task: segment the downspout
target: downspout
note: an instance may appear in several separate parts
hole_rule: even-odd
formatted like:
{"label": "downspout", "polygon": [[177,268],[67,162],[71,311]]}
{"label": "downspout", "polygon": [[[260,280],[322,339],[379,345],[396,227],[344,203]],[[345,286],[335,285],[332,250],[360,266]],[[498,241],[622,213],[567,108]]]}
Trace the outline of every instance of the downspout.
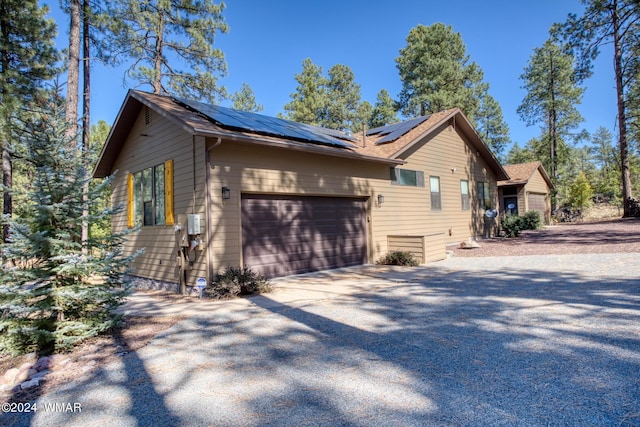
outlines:
{"label": "downspout", "polygon": [[212,230],[211,217],[212,219],[211,211],[212,201],[210,185],[210,180],[211,176],[210,171],[210,157],[209,159],[210,150],[221,145],[221,137],[217,137],[215,141],[211,146],[207,147],[205,142],[205,189],[206,198],[205,219],[207,226],[207,235],[206,246],[207,256],[207,283],[211,283],[213,276],[213,256],[210,247],[213,236],[211,230]]}

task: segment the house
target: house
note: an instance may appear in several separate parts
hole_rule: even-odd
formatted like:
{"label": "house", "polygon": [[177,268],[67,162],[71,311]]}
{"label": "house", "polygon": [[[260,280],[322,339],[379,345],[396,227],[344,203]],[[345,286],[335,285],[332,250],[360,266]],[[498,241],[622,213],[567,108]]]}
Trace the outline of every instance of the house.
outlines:
{"label": "house", "polygon": [[508,165],[503,166],[510,178],[511,179],[498,181],[500,207],[500,211],[506,214],[511,214],[522,215],[526,212],[532,210],[536,210],[540,212],[546,224],[549,224],[551,220],[551,195],[555,187],[541,162],[537,161],[527,163]]}
{"label": "house", "polygon": [[113,218],[113,230],[133,229],[126,242],[126,253],[145,248],[134,264],[134,275],[184,290],[199,278],[209,279],[225,267],[246,265],[270,277],[345,266],[372,263],[391,249],[411,250],[423,262],[445,258],[445,246],[472,237],[480,238],[496,234],[496,220],[485,215],[485,211],[498,208],[497,181],[510,178],[458,108],[375,129],[356,135],[191,101],[131,90],[125,99],[94,170],[96,179],[116,173],[112,185],[112,202],[127,207]]}

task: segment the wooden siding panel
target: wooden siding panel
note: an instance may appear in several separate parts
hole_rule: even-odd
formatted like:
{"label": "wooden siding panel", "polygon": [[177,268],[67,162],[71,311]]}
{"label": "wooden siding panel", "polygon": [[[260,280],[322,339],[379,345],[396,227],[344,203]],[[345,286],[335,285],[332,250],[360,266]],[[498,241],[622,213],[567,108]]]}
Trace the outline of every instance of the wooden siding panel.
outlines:
{"label": "wooden siding panel", "polygon": [[422,265],[425,261],[425,253],[424,240],[422,236],[388,236],[388,252],[397,251],[408,252]]}
{"label": "wooden siding panel", "polygon": [[[543,177],[539,170],[536,170],[525,186],[524,189],[529,196],[527,198],[526,210],[539,210],[543,216],[545,223],[549,224],[551,220],[551,204],[550,189],[546,181]],[[541,205],[545,205],[543,209]]]}
{"label": "wooden siding panel", "polygon": [[[490,183],[492,200],[494,209],[498,207],[496,181],[494,176],[484,162],[464,139],[462,135],[450,126],[441,128],[440,132],[406,157],[407,163],[403,168],[419,170],[424,171],[426,180],[430,176],[440,177],[442,210],[431,210],[430,203],[430,196],[426,187],[422,198],[429,208],[419,210],[426,214],[422,221],[422,227],[424,234],[444,233],[446,243],[458,242],[469,237],[485,237],[495,231],[495,220],[486,220],[484,216],[484,208],[480,207],[477,198],[477,182],[484,181]],[[467,179],[469,183],[471,202],[471,210],[462,210],[460,198],[460,179]],[[405,205],[401,199],[402,210],[412,205]]]}
{"label": "wooden siding panel", "polygon": [[[112,203],[116,205],[120,203],[125,205],[125,210],[113,217],[112,226],[115,231],[121,231],[127,228],[126,202],[127,182],[126,175],[172,160],[174,167],[173,183],[174,211],[175,219],[179,214],[200,213],[204,224],[204,139],[196,142],[196,166],[196,209],[193,205],[194,172],[193,151],[193,139],[191,135],[161,117],[152,111],[151,123],[146,125],[144,119],[144,111],[141,111],[114,165],[114,170],[118,170],[112,185]],[[144,248],[144,253],[137,258],[132,265],[134,275],[174,283],[178,281],[176,233],[171,225],[163,226],[145,226],[127,236],[125,247],[126,253],[131,253]],[[207,277],[206,255],[203,250],[198,255],[194,268],[188,275],[190,285],[195,284],[195,280],[198,276]],[[202,238],[208,241],[206,234]]]}
{"label": "wooden siding panel", "polygon": [[425,250],[424,261],[425,263],[438,261],[446,258],[446,250],[445,237],[443,233],[437,233],[423,236],[424,238],[424,244]]}
{"label": "wooden siding panel", "polygon": [[[409,187],[390,184],[390,167],[380,164],[246,144],[226,140],[210,151],[210,201],[211,217],[203,236],[209,255],[202,251],[190,276],[191,282],[199,275],[207,277],[206,259],[210,257],[214,271],[230,265],[239,266],[243,264],[241,238],[241,193],[360,197],[366,199],[366,224],[369,241],[368,261],[372,262],[388,250],[387,236],[400,234],[435,235],[446,244],[490,234],[496,224],[488,224],[477,198],[477,181],[490,182],[492,200],[497,208],[495,178],[461,134],[452,127],[443,126],[436,135],[402,155],[407,163],[402,168],[423,171],[426,187]],[[143,118],[138,118],[116,162],[115,168],[120,171],[113,183],[113,203],[127,203],[126,175],[171,159],[174,163],[174,198],[175,216],[193,212],[201,214],[204,221],[207,200],[205,188],[205,142],[201,137],[196,140],[196,159],[194,171],[193,137],[164,119],[153,115],[150,126],[145,126]],[[130,236],[127,243],[128,252],[144,247],[148,250],[135,263],[137,274],[151,278],[175,282],[177,278],[175,264],[176,248],[174,227],[145,227]],[[442,210],[431,210],[428,176],[440,176]],[[460,179],[469,180],[471,210],[462,211],[460,197]],[[126,210],[113,218],[114,229],[121,230],[127,227]],[[442,246],[434,240],[424,252],[435,251],[440,256]],[[231,198],[223,201],[220,190],[224,186],[231,188]],[[381,207],[377,206],[377,194],[384,194],[385,202]],[[194,198],[194,172],[196,177]]]}
{"label": "wooden siding panel", "polygon": [[422,264],[442,260],[446,258],[446,247],[443,233],[436,233],[427,235],[402,235],[388,236],[388,251],[404,251],[409,252]]}
{"label": "wooden siding panel", "polygon": [[549,193],[549,188],[546,182],[539,171],[540,170],[536,170],[529,180],[526,185],[526,190],[530,192],[540,193],[541,194],[545,194]]}
{"label": "wooden siding panel", "polygon": [[[324,196],[353,196],[365,199],[367,212],[371,209],[370,203],[373,193],[370,180],[374,177],[382,181],[389,178],[387,166],[278,149],[272,149],[227,141],[223,141],[221,145],[210,152],[211,169],[210,192],[212,196],[212,216],[216,217],[212,222],[210,231],[216,243],[212,248],[212,256],[215,270],[219,270],[228,265],[240,265],[244,264],[240,242],[242,238],[240,218],[241,194],[270,194]],[[227,186],[231,191],[231,199],[222,200],[220,188]],[[370,233],[371,223],[367,222],[367,234]],[[367,253],[367,262],[372,254]]]}
{"label": "wooden siding panel", "polygon": [[[389,166],[329,157],[293,151],[263,147],[223,140],[221,145],[211,151],[211,187],[213,219],[210,230],[213,240],[211,246],[214,269],[218,270],[228,265],[242,265],[240,210],[240,195],[244,193],[269,194],[327,195],[368,197],[367,214],[370,242],[369,263],[388,251],[387,236],[402,234],[437,235],[437,242],[456,243],[468,238],[488,236],[496,231],[496,219],[487,220],[477,200],[477,182],[484,181],[490,183],[493,207],[498,208],[498,197],[495,177],[460,133],[452,128],[443,127],[439,134],[405,156],[407,163],[403,168],[423,171],[426,179],[430,176],[439,176],[441,181],[442,209],[438,211],[431,210],[429,187],[410,187],[391,184]],[[460,179],[469,180],[471,210],[462,210],[460,192]],[[444,247],[439,243],[431,242],[436,246],[431,257],[437,260],[444,256]],[[231,200],[221,200],[220,190],[223,185],[231,188]],[[381,208],[377,206],[377,194],[384,194],[385,201]]]}

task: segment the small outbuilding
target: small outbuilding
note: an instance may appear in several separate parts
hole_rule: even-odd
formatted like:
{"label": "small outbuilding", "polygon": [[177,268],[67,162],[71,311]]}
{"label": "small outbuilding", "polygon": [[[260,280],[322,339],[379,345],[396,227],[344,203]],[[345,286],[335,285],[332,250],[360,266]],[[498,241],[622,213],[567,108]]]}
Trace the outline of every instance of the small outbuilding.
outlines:
{"label": "small outbuilding", "polygon": [[551,220],[551,195],[555,187],[541,162],[537,161],[527,163],[508,165],[503,167],[511,179],[498,181],[498,185],[500,205],[500,209],[502,213],[507,215],[511,214],[522,215],[528,211],[533,210],[540,212],[546,224],[549,224]]}
{"label": "small outbuilding", "polygon": [[98,178],[115,174],[112,186],[112,202],[127,208],[113,218],[113,230],[133,230],[126,242],[127,254],[143,248],[145,252],[134,261],[134,275],[183,290],[201,278],[208,280],[227,266],[246,266],[271,277],[374,262],[391,249],[411,250],[421,262],[445,258],[445,246],[468,239],[493,236],[497,231],[496,219],[484,213],[498,209],[497,182],[510,178],[459,109],[453,109],[352,135],[347,133],[202,103],[132,90],[126,96],[93,173]]}

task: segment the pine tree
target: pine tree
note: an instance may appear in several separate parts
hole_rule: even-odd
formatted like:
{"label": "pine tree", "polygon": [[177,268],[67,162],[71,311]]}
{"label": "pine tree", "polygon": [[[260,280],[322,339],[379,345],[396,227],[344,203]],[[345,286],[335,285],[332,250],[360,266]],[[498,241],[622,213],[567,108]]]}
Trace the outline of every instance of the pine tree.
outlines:
{"label": "pine tree", "polygon": [[507,154],[506,153],[505,164],[515,164],[526,163],[536,161],[536,156],[534,152],[530,148],[528,145],[524,147],[520,147],[517,141],[511,148]]}
{"label": "pine tree", "polygon": [[[77,135],[78,118],[78,104],[80,77],[80,56],[82,9],[81,0],[69,0],[68,10],[70,21],[67,66],[67,90],[65,116],[69,124],[67,127],[67,132],[69,136],[73,136]],[[76,147],[76,140],[69,138],[72,146]]]}
{"label": "pine tree", "polygon": [[[12,160],[14,149],[11,138],[13,124],[22,111],[37,97],[44,81],[52,77],[55,72],[55,63],[57,59],[57,52],[54,45],[54,39],[56,30],[54,21],[46,18],[49,8],[40,6],[37,0],[1,0],[0,5],[0,144],[2,155],[3,215],[10,217],[13,213],[13,200],[12,196],[13,178],[13,169]],[[2,240],[7,241],[9,228],[4,224]]]}
{"label": "pine tree", "polygon": [[396,103],[391,97],[386,89],[382,89],[378,94],[368,124],[369,128],[375,128],[395,123],[399,121],[396,111]]}
{"label": "pine tree", "polygon": [[493,153],[499,160],[503,159],[505,147],[510,143],[509,128],[504,119],[501,107],[497,101],[492,96],[485,92],[481,99],[480,105],[475,117],[475,121],[477,125],[477,131],[484,141],[489,147]]}
{"label": "pine tree", "polygon": [[631,216],[631,199],[633,195],[629,144],[630,100],[628,96],[638,79],[638,54],[640,43],[638,35],[638,24],[640,20],[640,6],[637,0],[581,0],[586,9],[581,17],[571,13],[564,23],[555,25],[551,30],[554,35],[565,40],[578,59],[578,78],[587,79],[592,73],[593,60],[599,55],[601,46],[608,44],[613,45],[613,66],[616,89],[618,136],[618,143],[622,188],[624,202],[624,216]]}
{"label": "pine tree", "polygon": [[295,79],[298,83],[295,92],[291,93],[291,101],[284,106],[285,114],[283,117],[296,122],[319,126],[323,123],[324,117],[328,102],[326,92],[326,78],[323,76],[321,67],[313,63],[311,59],[308,58],[303,61],[301,73],[295,75]]}
{"label": "pine tree", "polygon": [[255,94],[252,89],[247,83],[243,83],[241,89],[237,92],[231,95],[232,107],[237,110],[251,112],[259,112],[263,110],[263,105],[257,103],[256,101]]}
{"label": "pine tree", "polygon": [[355,133],[361,132],[367,127],[373,113],[374,108],[367,100],[360,102],[356,114],[356,118],[354,123],[352,127],[352,132]]}
{"label": "pine tree", "polygon": [[210,0],[146,0],[142,1],[114,0],[109,3],[105,12],[99,16],[99,20],[106,35],[103,56],[109,56],[109,49],[113,57],[129,59],[133,62],[126,75],[134,81],[136,86],[145,85],[151,86],[154,93],[163,93],[192,99],[201,100],[214,104],[227,97],[225,88],[218,85],[218,77],[225,75],[227,70],[223,52],[213,47],[217,32],[225,33],[229,30],[222,14],[225,7],[224,3],[217,4]]}
{"label": "pine tree", "polygon": [[546,166],[553,181],[557,183],[558,173],[558,152],[565,146],[572,130],[576,129],[583,120],[576,107],[581,101],[584,89],[579,87],[574,77],[575,73],[573,57],[565,53],[558,44],[548,39],[541,48],[536,48],[520,78],[524,83],[523,88],[528,92],[517,110],[521,118],[530,126],[540,124],[543,130],[542,138],[548,147]]}
{"label": "pine tree", "polygon": [[348,66],[341,64],[337,64],[328,69],[328,78],[326,81],[326,98],[328,102],[326,108],[325,116],[322,121],[321,126],[332,129],[343,130],[356,130],[356,124],[360,105],[361,93],[360,85],[356,84],[354,74]]}
{"label": "pine tree", "polygon": [[347,65],[337,64],[330,68],[326,76],[322,73],[322,68],[314,63],[309,59],[304,59],[302,73],[294,75],[298,85],[295,92],[291,93],[291,101],[284,106],[286,114],[278,116],[294,121],[332,129],[359,132],[371,113],[371,104],[361,102],[360,86],[355,81],[355,77],[351,69]]}
{"label": "pine tree", "polygon": [[[90,133],[91,138],[88,152],[85,155],[85,161],[92,165],[96,162],[110,131],[111,127],[104,120],[100,120],[96,125],[92,125]],[[101,180],[92,180],[89,184],[91,187],[91,191],[94,196],[89,207],[89,214],[94,216],[105,209],[109,209],[111,202],[111,190],[110,185],[104,185]],[[89,236],[95,239],[101,239],[107,237],[111,232],[111,221],[109,215],[95,220],[91,225],[89,232]]]}
{"label": "pine tree", "polygon": [[478,65],[470,60],[460,33],[455,33],[451,27],[441,23],[437,23],[430,26],[419,25],[411,30],[406,40],[406,46],[400,50],[400,55],[395,59],[402,83],[399,104],[402,114],[409,117],[429,114],[456,107],[460,108],[467,117],[474,120],[479,107],[479,95],[482,90],[483,73]]}
{"label": "pine tree", "polygon": [[[20,353],[34,351],[44,354],[71,347],[85,339],[105,331],[114,326],[119,319],[111,311],[122,303],[128,289],[124,275],[132,258],[124,255],[122,248],[124,235],[111,235],[90,239],[84,242],[80,241],[80,225],[84,219],[90,224],[112,215],[111,208],[95,212],[87,218],[83,217],[84,204],[82,198],[84,183],[89,180],[77,149],[71,148],[63,111],[63,101],[55,95],[49,102],[27,118],[20,129],[20,143],[24,145],[27,160],[33,170],[33,183],[25,196],[26,204],[24,216],[10,220],[10,237],[8,243],[2,245],[2,265],[9,267],[0,269],[0,346],[1,352]],[[103,191],[101,185],[91,188],[90,200]],[[107,179],[102,185],[110,185]]]}

